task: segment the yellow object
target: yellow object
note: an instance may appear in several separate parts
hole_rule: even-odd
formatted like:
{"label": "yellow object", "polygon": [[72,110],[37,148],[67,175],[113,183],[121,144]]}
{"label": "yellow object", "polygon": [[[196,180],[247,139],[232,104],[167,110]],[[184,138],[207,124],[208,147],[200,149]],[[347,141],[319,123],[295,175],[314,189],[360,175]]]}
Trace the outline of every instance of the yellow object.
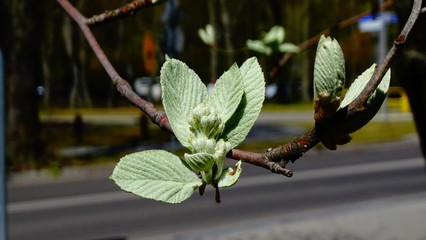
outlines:
{"label": "yellow object", "polygon": [[408,97],[405,91],[402,87],[390,87],[388,93],[388,98],[387,96],[389,108],[390,107],[399,108],[401,112],[409,112],[410,110],[409,102]]}

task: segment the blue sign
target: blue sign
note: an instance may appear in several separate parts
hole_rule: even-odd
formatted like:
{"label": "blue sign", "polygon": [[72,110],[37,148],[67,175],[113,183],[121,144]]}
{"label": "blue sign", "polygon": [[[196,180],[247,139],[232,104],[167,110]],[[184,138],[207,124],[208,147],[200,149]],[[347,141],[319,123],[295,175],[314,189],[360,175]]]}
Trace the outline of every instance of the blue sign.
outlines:
{"label": "blue sign", "polygon": [[358,21],[358,25],[361,31],[364,32],[376,32],[380,31],[388,24],[394,24],[398,23],[398,18],[396,14],[388,12],[381,12],[377,14],[370,14],[359,19]]}

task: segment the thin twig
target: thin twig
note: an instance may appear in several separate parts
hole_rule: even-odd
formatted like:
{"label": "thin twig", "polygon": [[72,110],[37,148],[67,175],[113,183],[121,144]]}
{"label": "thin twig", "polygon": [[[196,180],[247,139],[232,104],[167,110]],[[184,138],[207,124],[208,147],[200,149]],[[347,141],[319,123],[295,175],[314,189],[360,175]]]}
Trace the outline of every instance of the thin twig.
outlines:
{"label": "thin twig", "polygon": [[348,116],[353,115],[360,111],[364,111],[367,101],[373,93],[380,83],[384,76],[391,66],[393,61],[400,50],[417,19],[420,13],[422,1],[420,0],[414,0],[412,10],[410,15],[401,32],[394,42],[394,44],[381,64],[377,68],[375,72],[369,81],[367,85],[361,93],[353,102],[349,104],[348,109]]}
{"label": "thin twig", "polygon": [[85,20],[88,25],[96,25],[104,23],[108,21],[114,20],[131,15],[140,10],[145,8],[154,6],[159,4],[163,2],[164,0],[157,1],[153,3],[153,1],[151,0],[135,0],[123,6],[113,10],[108,10],[100,14],[96,15],[93,16]]}
{"label": "thin twig", "polygon": [[425,13],[426,11],[426,7],[424,7],[423,9],[422,7],[421,13]]}
{"label": "thin twig", "polygon": [[284,176],[291,177],[293,174],[293,172],[280,165],[279,163],[272,161],[271,161],[264,155],[259,153],[249,152],[237,149],[232,149],[227,155],[227,157],[237,160],[242,160],[243,162],[251,164],[265,168],[270,170],[271,172],[284,175]]}
{"label": "thin twig", "polygon": [[153,104],[139,97],[132,89],[129,83],[120,76],[112,65],[97,41],[87,24],[86,18],[72,5],[66,0],[56,0],[67,12],[78,25],[83,33],[90,46],[94,52],[103,67],[116,87],[117,91],[124,97],[148,115],[153,122],[160,126],[160,128],[164,129],[171,132],[171,128],[167,120],[165,113],[156,109]]}

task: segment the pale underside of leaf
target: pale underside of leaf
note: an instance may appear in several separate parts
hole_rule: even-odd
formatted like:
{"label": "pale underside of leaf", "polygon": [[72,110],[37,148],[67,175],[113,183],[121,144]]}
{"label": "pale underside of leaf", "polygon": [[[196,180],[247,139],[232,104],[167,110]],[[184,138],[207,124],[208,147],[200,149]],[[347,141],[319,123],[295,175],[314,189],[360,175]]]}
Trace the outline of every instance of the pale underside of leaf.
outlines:
{"label": "pale underside of leaf", "polygon": [[[373,93],[371,97],[367,100],[366,109],[365,111],[361,113],[356,115],[350,119],[345,122],[345,132],[348,133],[354,132],[369,122],[376,114],[380,108],[386,97],[387,92],[389,88],[390,83],[391,71],[389,70],[385,75],[375,91]],[[362,73],[351,85],[339,107],[339,110],[343,109],[356,99],[361,93],[365,87],[368,83],[374,73],[377,64],[373,64],[373,65]]]}
{"label": "pale underside of leaf", "polygon": [[330,96],[330,100],[332,101],[340,97],[344,85],[345,79],[345,65],[344,60],[343,53],[337,41],[332,39],[328,37],[321,36],[320,42],[319,42],[316,55],[314,67],[314,96],[316,97],[320,95],[326,95]]}
{"label": "pale underside of leaf", "polygon": [[185,163],[191,169],[195,171],[206,171],[210,170],[215,162],[215,159],[213,155],[208,153],[201,153],[189,154],[185,153],[184,155]]}
{"label": "pale underside of leaf", "polygon": [[233,148],[243,141],[257,119],[262,107],[265,95],[265,85],[264,76],[260,66],[256,58],[254,57],[245,61],[240,68],[241,73],[243,77],[244,93],[241,101],[236,111],[229,121],[226,124],[223,135],[225,140],[229,142]]}
{"label": "pale underside of leaf", "polygon": [[[359,95],[363,90],[368,83],[375,70],[377,64],[373,64],[371,67],[366,70],[359,76],[354,81],[351,85],[344,98],[340,105],[340,108],[343,108],[348,105],[359,96]],[[376,93],[386,93],[388,90],[390,82],[390,70],[389,70],[384,77],[378,87],[373,93],[371,97],[369,99],[367,103],[371,102],[374,98]]]}
{"label": "pale underside of leaf", "polygon": [[241,101],[241,98],[244,91],[243,79],[240,70],[236,64],[235,64],[219,78],[215,84],[211,93],[208,98],[207,103],[215,108],[218,112],[219,117],[225,122],[233,115],[238,106]]}
{"label": "pale underside of leaf", "polygon": [[221,178],[220,178],[218,183],[218,187],[225,188],[233,186],[238,180],[240,176],[242,171],[241,166],[241,160],[235,165],[235,169],[229,168],[223,171]]}
{"label": "pale underside of leaf", "polygon": [[272,49],[264,44],[262,41],[258,40],[254,40],[248,39],[246,42],[247,47],[251,50],[268,56],[272,54]]}
{"label": "pale underside of leaf", "polygon": [[278,46],[280,47],[278,48],[280,52],[283,52],[296,53],[300,52],[300,48],[294,44],[290,43],[284,43]]}
{"label": "pale underside of leaf", "polygon": [[181,61],[173,59],[170,59],[166,61],[161,69],[161,81],[163,105],[170,124],[176,137],[183,146],[190,148],[190,144],[188,142],[188,138],[190,131],[188,122],[192,109],[207,98],[207,88],[201,81],[197,74]]}
{"label": "pale underside of leaf", "polygon": [[284,41],[285,37],[285,29],[281,26],[276,25],[271,28],[269,32],[266,33],[264,39],[263,37],[263,41],[265,44],[274,43],[272,42],[281,43]]}
{"label": "pale underside of leaf", "polygon": [[124,190],[145,198],[152,199],[169,203],[178,203],[183,201],[191,196],[195,189],[202,185],[202,182],[198,176],[183,165],[180,159],[176,156],[168,152],[161,150],[149,150],[131,154],[122,158],[115,168],[111,178],[118,186]]}

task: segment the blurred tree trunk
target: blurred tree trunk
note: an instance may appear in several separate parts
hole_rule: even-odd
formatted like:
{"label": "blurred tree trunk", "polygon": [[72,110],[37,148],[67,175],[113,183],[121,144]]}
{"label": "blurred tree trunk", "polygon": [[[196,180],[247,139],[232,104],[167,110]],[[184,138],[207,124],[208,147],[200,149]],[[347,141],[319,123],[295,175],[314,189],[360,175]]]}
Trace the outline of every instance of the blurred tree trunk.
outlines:
{"label": "blurred tree trunk", "polygon": [[[398,77],[407,93],[417,129],[423,154],[426,158],[426,77],[426,34],[424,26],[426,25],[426,14],[421,14],[418,19],[411,32],[404,47],[402,52],[399,56],[398,62],[394,64]],[[412,7],[412,1],[397,1],[395,5],[401,24],[404,24],[407,20]],[[426,3],[423,1],[423,7],[425,7]]]}
{"label": "blurred tree trunk", "polygon": [[230,16],[228,8],[227,3],[225,0],[221,0],[219,1],[220,5],[220,12],[221,22],[223,26],[223,32],[224,44],[227,58],[227,67],[231,66],[233,63],[235,59],[234,58],[234,48],[232,43],[232,39],[231,32],[232,32],[231,27],[231,23]]}
{"label": "blurred tree trunk", "polygon": [[7,113],[7,149],[8,159],[10,163],[26,166],[36,163],[40,160],[43,152],[43,145],[41,141],[41,126],[38,114],[38,98],[36,90],[37,86],[41,83],[41,43],[42,27],[41,20],[43,3],[38,1],[8,1],[4,3],[4,11],[2,14],[3,31],[2,36],[5,45],[6,79],[7,102],[8,106]]}
{"label": "blurred tree trunk", "polygon": [[52,54],[53,49],[51,47],[53,44],[54,39],[53,34],[52,35],[48,35],[44,42],[42,42],[41,51],[42,49],[41,60],[42,60],[43,80],[44,91],[43,96],[43,101],[45,109],[49,112],[50,110],[50,96],[51,98],[50,92],[51,86],[52,72],[49,65],[49,59]]}
{"label": "blurred tree trunk", "polygon": [[[218,55],[218,53],[216,49],[212,47],[210,47],[210,82],[214,83],[217,79]],[[214,31],[215,42],[217,42],[217,38],[218,30],[216,22],[216,18],[215,11],[216,7],[215,5],[215,1],[211,0],[208,0],[207,3],[209,19],[209,24],[213,27]]]}
{"label": "blurred tree trunk", "polygon": [[[309,55],[308,51],[304,51],[294,57],[295,58],[285,64],[280,77],[281,87],[282,89],[286,89],[285,91],[288,95],[288,99],[281,99],[281,101],[292,101],[301,99],[302,101],[307,102],[311,101],[310,92],[311,94],[311,77]],[[297,0],[287,1],[284,7],[284,14],[275,13],[277,8],[279,7],[277,1],[270,0],[271,6],[271,11],[273,11],[275,16],[279,17],[283,14],[284,21],[277,19],[275,20],[276,24],[280,24],[281,21],[285,27],[285,42],[299,43],[304,41],[309,38],[310,12],[310,0]]]}
{"label": "blurred tree trunk", "polygon": [[[68,55],[73,74],[72,78],[73,80],[69,100],[71,108],[86,106],[90,107],[92,103],[91,99],[88,92],[86,80],[85,65],[86,67],[86,49],[82,38],[78,28],[74,24],[68,15],[64,15],[63,31],[63,35],[65,44],[65,48]],[[83,1],[79,1],[81,2],[77,6],[78,9],[82,9],[82,5]]]}

